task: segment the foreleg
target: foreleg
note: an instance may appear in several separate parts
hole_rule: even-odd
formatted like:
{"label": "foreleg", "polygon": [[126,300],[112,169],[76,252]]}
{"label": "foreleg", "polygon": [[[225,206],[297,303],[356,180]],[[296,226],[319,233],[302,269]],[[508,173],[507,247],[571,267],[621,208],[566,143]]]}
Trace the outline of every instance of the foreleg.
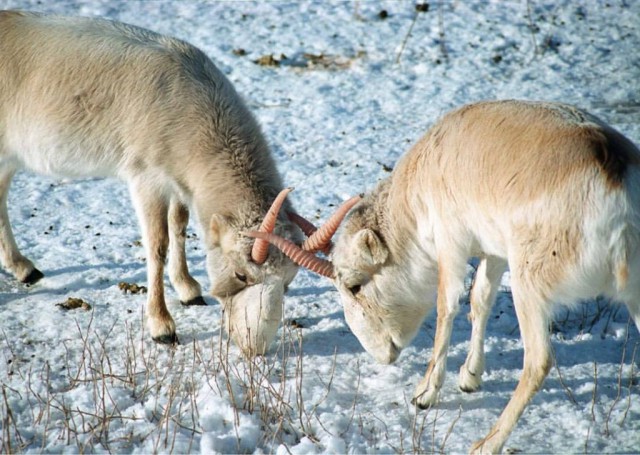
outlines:
{"label": "foreleg", "polygon": [[501,278],[506,268],[506,261],[495,257],[484,257],[478,267],[470,294],[470,301],[471,311],[469,316],[472,324],[472,329],[469,352],[465,362],[460,369],[459,376],[459,388],[466,392],[472,392],[478,390],[482,382],[482,376],[485,364],[484,341],[487,321],[495,301]]}
{"label": "foreleg", "polygon": [[140,177],[130,184],[130,190],[141,228],[147,259],[148,294],[146,315],[148,328],[154,341],[161,343],[169,344],[177,342],[174,322],[166,306],[163,281],[164,263],[166,259],[168,244],[168,203],[161,190],[146,184],[147,179]]}
{"label": "foreleg", "polygon": [[30,260],[21,254],[15,241],[9,219],[7,207],[7,201],[10,184],[15,171],[14,169],[4,169],[0,171],[0,257],[5,268],[9,271],[20,281],[27,284],[34,284],[44,276],[34,265]]}

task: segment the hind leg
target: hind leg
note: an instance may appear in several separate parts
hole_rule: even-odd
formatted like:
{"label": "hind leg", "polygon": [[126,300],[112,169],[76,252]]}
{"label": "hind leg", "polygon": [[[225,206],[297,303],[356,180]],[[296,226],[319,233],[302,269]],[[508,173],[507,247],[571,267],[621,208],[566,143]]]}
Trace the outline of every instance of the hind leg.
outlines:
{"label": "hind leg", "polygon": [[189,273],[186,258],[185,248],[186,234],[186,229],[189,219],[189,212],[187,207],[172,197],[169,208],[169,261],[168,266],[170,279],[173,286],[179,296],[181,303],[188,306],[193,305],[207,305],[202,297],[202,292],[199,284]]}
{"label": "hind leg", "polygon": [[0,172],[0,256],[4,267],[14,275],[20,281],[27,284],[34,284],[44,276],[34,265],[30,260],[25,257],[20,253],[15,241],[12,231],[8,215],[7,204],[8,192],[12,178],[15,173],[15,169],[2,169]]}
{"label": "hind leg", "polygon": [[489,433],[483,439],[476,442],[472,448],[472,453],[500,453],[504,444],[511,433],[527,404],[540,388],[552,365],[551,346],[550,340],[548,311],[550,304],[543,296],[538,293],[536,287],[528,286],[520,278],[512,276],[512,286],[513,298],[524,348],[523,370],[520,379],[512,397]]}

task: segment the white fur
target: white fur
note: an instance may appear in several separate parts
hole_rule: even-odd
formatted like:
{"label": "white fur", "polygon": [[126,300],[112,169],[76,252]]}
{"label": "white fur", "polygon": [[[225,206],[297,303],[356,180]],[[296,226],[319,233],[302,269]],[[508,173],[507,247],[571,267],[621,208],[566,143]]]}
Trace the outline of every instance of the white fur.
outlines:
{"label": "white fur", "polygon": [[[169,276],[182,302],[202,301],[200,285],[188,273],[184,248],[190,206],[202,224],[214,295],[226,305],[226,316],[240,320],[248,314],[251,322],[242,326],[261,342],[254,350],[238,334],[234,335],[250,353],[263,353],[275,334],[273,319],[280,319],[283,293],[298,268],[274,250],[262,267],[250,262],[251,241],[240,234],[245,230],[256,229],[283,185],[261,131],[229,81],[200,50],[182,41],[125,24],[96,19],[60,17],[6,11],[0,13],[0,252],[4,266],[20,280],[35,281],[41,276],[30,260],[19,254],[7,216],[6,196],[11,178],[18,169],[65,177],[118,177],[128,184],[142,231],[146,251],[149,289],[147,311],[150,335],[159,342],[175,342],[175,324],[166,307],[163,286],[164,264],[169,249]],[[275,230],[296,241],[300,234],[282,216]],[[266,301],[259,318],[251,313],[256,292]]]}
{"label": "white fur", "polygon": [[467,260],[475,255],[481,259],[470,297],[472,329],[470,350],[458,377],[461,389],[472,392],[480,387],[484,364],[483,340],[487,319],[505,268],[510,267],[512,292],[524,346],[524,370],[513,397],[488,435],[474,445],[473,451],[499,453],[527,403],[541,385],[551,365],[549,325],[555,303],[576,304],[585,299],[602,295],[625,303],[640,330],[640,152],[630,141],[595,117],[570,106],[550,103],[506,101],[471,104],[446,115],[401,159],[391,177],[379,185],[349,216],[333,253],[337,286],[344,308],[347,322],[364,347],[381,363],[393,362],[414,336],[426,314],[433,308],[432,296],[437,290],[437,325],[432,358],[423,380],[416,387],[414,401],[420,408],[435,405],[445,376],[448,344],[464,285]]}

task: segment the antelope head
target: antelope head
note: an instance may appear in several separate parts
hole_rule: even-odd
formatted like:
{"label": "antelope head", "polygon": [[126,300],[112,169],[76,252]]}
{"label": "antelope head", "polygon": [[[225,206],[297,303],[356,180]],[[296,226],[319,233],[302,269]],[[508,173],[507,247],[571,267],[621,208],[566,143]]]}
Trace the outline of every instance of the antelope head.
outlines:
{"label": "antelope head", "polygon": [[[212,294],[222,303],[224,314],[224,325],[230,337],[241,349],[246,356],[263,355],[275,337],[282,315],[284,293],[297,272],[298,266],[275,248],[270,251],[269,242],[259,238],[249,239],[241,233],[246,230],[249,223],[214,214],[211,221],[210,230],[215,248],[208,256],[207,264],[209,275],[212,279]],[[296,239],[295,225],[285,222],[278,222],[279,212],[291,188],[286,188],[278,194],[256,231],[260,235],[278,235]]]}
{"label": "antelope head", "polygon": [[[384,242],[372,227],[372,221],[367,214],[368,202],[363,202],[360,209],[350,219],[334,251],[331,247],[331,239],[350,210],[361,201],[361,196],[356,196],[345,202],[329,219],[321,228],[317,229],[308,221],[296,214],[289,214],[290,219],[299,225],[308,238],[301,246],[272,233],[251,231],[245,235],[258,239],[268,241],[279,249],[295,263],[332,280],[340,294],[348,325],[365,348],[369,352],[381,363],[391,363],[397,358],[403,346],[409,343],[423,318],[422,313],[406,323],[396,324],[396,318],[390,317],[383,290],[391,288],[386,281],[397,280],[392,274],[384,273],[387,268],[388,250]],[[332,251],[332,260],[328,260],[315,255],[319,251],[327,252]]]}

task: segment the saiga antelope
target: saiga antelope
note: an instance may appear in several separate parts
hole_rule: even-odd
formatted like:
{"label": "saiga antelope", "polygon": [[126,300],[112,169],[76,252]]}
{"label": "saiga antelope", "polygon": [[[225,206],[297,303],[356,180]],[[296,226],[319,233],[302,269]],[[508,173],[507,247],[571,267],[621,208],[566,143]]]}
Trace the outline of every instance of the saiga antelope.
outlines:
{"label": "saiga antelope", "polygon": [[283,292],[295,275],[298,267],[265,241],[247,239],[241,232],[257,228],[299,241],[300,230],[278,211],[280,205],[291,212],[278,171],[258,125],[226,77],[214,65],[204,53],[188,43],[133,26],[100,19],[47,16],[34,13],[2,11],[0,17],[0,255],[4,265],[18,280],[32,284],[44,275],[17,249],[7,215],[7,192],[14,173],[21,168],[48,175],[71,177],[116,177],[127,182],[137,214],[146,251],[148,280],[147,323],[151,338],[163,344],[177,341],[175,324],[164,302],[163,267],[169,250],[168,274],[180,300],[186,304],[203,304],[200,285],[189,275],[184,251],[185,231],[191,206],[202,226],[212,293],[223,303],[226,323],[233,339],[249,354],[262,354],[274,337],[281,317]]}
{"label": "saiga antelope", "polygon": [[423,380],[417,386],[413,402],[422,409],[434,405],[443,382],[452,325],[464,287],[467,259],[475,256],[481,259],[470,295],[472,329],[470,351],[459,373],[459,387],[466,392],[479,389],[485,361],[483,341],[486,324],[503,273],[508,266],[511,273],[511,289],[524,347],[523,373],[511,399],[490,432],[473,446],[473,451],[499,453],[527,403],[542,384],[552,364],[549,326],[555,304],[573,305],[598,295],[624,303],[640,331],[640,151],[624,136],[594,116],[568,105],[541,102],[497,101],[467,105],[444,116],[399,162],[392,174],[358,204],[345,222],[329,263],[270,233],[249,233],[254,237],[272,241],[299,263],[332,278],[340,294],[347,323],[367,351],[383,364],[393,362],[414,336],[433,304],[428,297],[437,294],[437,325],[432,357]]}

